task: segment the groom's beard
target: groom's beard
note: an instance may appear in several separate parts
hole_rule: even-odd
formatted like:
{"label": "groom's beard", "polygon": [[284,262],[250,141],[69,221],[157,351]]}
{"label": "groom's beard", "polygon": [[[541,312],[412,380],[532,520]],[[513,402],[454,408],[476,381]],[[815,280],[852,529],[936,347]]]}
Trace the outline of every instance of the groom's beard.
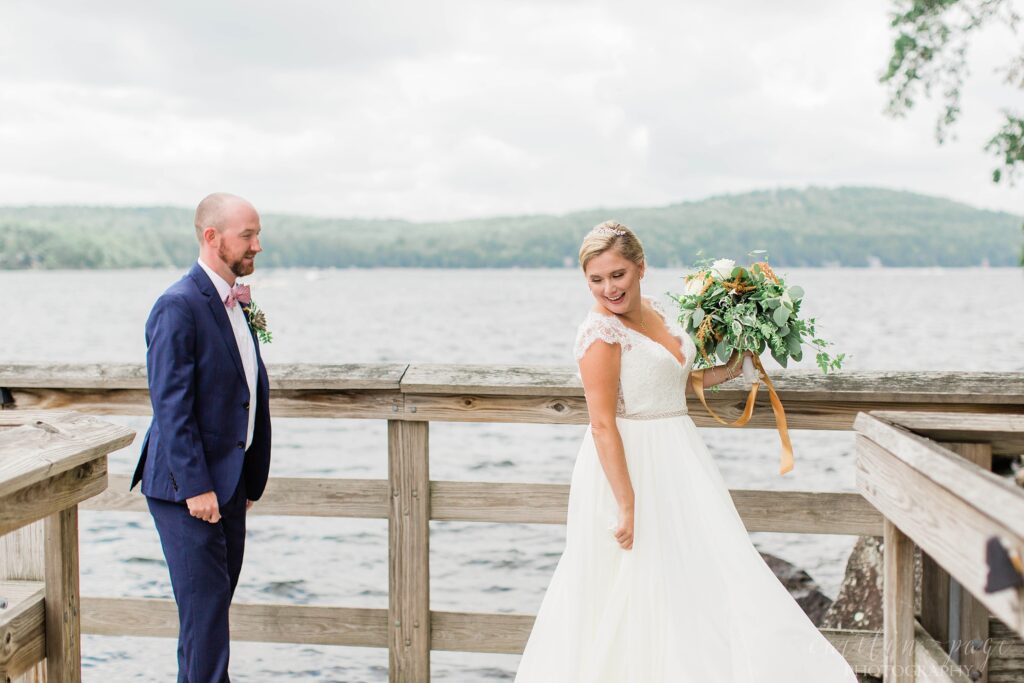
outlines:
{"label": "groom's beard", "polygon": [[244,254],[236,260],[231,260],[225,249],[223,243],[218,250],[218,255],[222,261],[227,264],[236,277],[244,277],[254,272],[254,260],[249,261],[243,260],[247,256],[252,259],[255,259],[255,254],[250,255]]}

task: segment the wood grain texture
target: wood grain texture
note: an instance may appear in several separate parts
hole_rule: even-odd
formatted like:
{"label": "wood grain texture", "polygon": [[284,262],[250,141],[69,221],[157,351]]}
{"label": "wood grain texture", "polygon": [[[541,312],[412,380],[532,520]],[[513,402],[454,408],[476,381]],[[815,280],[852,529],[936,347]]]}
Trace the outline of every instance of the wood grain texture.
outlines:
{"label": "wood grain texture", "polygon": [[[271,604],[247,604],[237,603],[230,606],[231,640],[244,641],[376,647],[387,647],[388,639],[387,609]],[[177,609],[174,600],[134,598],[82,597],[82,633],[108,636],[177,637],[178,631]]]}
{"label": "wood grain texture", "polygon": [[0,599],[7,601],[7,607],[0,610],[0,682],[16,678],[36,667],[46,657],[45,642],[44,586],[42,582],[32,581],[0,581]]}
{"label": "wood grain texture", "polygon": [[78,533],[78,518],[77,507],[72,507],[54,514],[46,519],[44,525],[44,534],[46,651],[47,680],[69,683],[81,683],[81,648]]}
{"label": "wood grain texture", "polygon": [[0,536],[0,580],[18,580],[41,581],[45,578],[44,557],[44,525],[41,520],[23,527],[14,532]]}
{"label": "wood grain texture", "polygon": [[972,679],[964,669],[953,662],[940,644],[927,633],[920,623],[916,623],[915,628],[914,657],[915,667],[914,672],[916,683],[972,683]]}
{"label": "wood grain texture", "polygon": [[911,539],[887,518],[884,523],[883,545],[883,594],[885,679],[886,683],[913,683],[915,658],[914,582],[914,545]]}
{"label": "wood grain texture", "polygon": [[[531,631],[535,619],[534,615],[517,614],[434,611],[431,615],[434,650],[512,654],[521,654]],[[882,663],[881,632],[832,629],[820,629],[830,642],[859,673],[877,674],[881,671]]]}
{"label": "wood grain texture", "polygon": [[916,411],[872,411],[872,415],[887,422],[896,424],[921,436],[940,442],[956,442],[965,443],[984,442],[990,444],[994,454],[1016,455],[1024,452],[1024,415],[1014,414],[971,414],[944,412],[931,413]]}
{"label": "wood grain texture", "polygon": [[[22,363],[18,364],[0,364],[0,386],[11,388],[120,389],[148,389],[145,364],[87,363]],[[271,364],[268,369],[272,389],[303,389],[370,390],[397,389],[408,365],[403,363],[372,363],[368,364]]]}
{"label": "wood grain texture", "polygon": [[[861,495],[852,493],[812,492],[733,489],[730,493],[748,531],[860,535],[881,535],[882,517]],[[430,512],[432,520],[501,523],[565,524],[569,485],[554,484],[443,481],[430,481]],[[390,502],[388,481],[383,480],[313,478],[271,478],[262,499],[248,512],[252,515],[387,518]],[[137,488],[128,492],[129,476],[111,475],[109,489],[79,505],[81,509],[129,512],[147,512],[145,500]]]}
{"label": "wood grain texture", "polygon": [[[989,612],[985,606],[967,591],[960,591],[960,621],[959,625],[960,645],[959,662],[971,680],[977,683],[988,683]],[[992,470],[993,450],[989,443],[945,443],[945,447],[983,470],[988,471]]]}
{"label": "wood grain texture", "polygon": [[60,473],[16,491],[0,497],[0,534],[6,534],[20,527],[45,518],[54,513],[76,505],[80,502],[102,493],[107,488],[107,469],[106,456],[102,456],[71,469]]}
{"label": "wood grain texture", "polygon": [[[1024,546],[1024,539],[1009,527],[1020,522],[1014,515],[1024,516],[1024,493],[1009,506],[995,506],[997,496],[991,495],[992,504],[975,504],[989,492],[1002,489],[982,475],[991,475],[953,455],[932,455],[927,463],[914,467],[859,433],[856,442],[857,453],[856,476],[858,489],[886,518],[894,521],[907,535],[996,616],[1020,633],[1024,626],[1024,609],[1022,605],[1022,590],[1010,589],[990,594],[984,593],[987,571],[985,544],[990,535],[999,535],[1018,547]],[[959,469],[959,478],[953,478],[946,486],[935,479],[944,480],[952,473],[940,472],[945,466]]]}
{"label": "wood grain texture", "polygon": [[[247,515],[367,518],[387,519],[390,501],[388,481],[382,479],[301,478],[272,477],[268,481],[264,494]],[[84,502],[79,508],[86,510],[94,510],[148,513],[148,508],[139,487],[129,492],[130,477],[125,475],[110,475],[108,489],[101,494]]]}
{"label": "wood grain texture", "polygon": [[428,438],[428,424],[393,420],[388,422],[388,466],[391,501],[389,515],[389,680],[393,683],[428,683],[430,676],[429,545],[430,496]]}
{"label": "wood grain texture", "polygon": [[990,648],[991,654],[988,665],[989,683],[1021,683],[1024,679],[1024,640],[996,618],[989,620]]}
{"label": "wood grain texture", "polygon": [[[314,365],[295,364],[269,366],[275,415],[326,417],[382,417],[397,404],[399,419],[530,421],[574,424],[586,422],[582,388],[574,366],[496,366],[492,365],[386,364]],[[793,428],[849,429],[856,412],[868,410],[917,410],[1024,414],[1024,373],[876,372],[841,373],[824,376],[815,371],[781,371],[772,376]],[[69,406],[94,414],[147,414],[149,409],[143,365],[50,364],[0,365],[0,385],[13,389],[18,409],[31,407],[62,408]],[[738,379],[710,393],[710,404],[728,417],[738,412],[746,393]],[[763,398],[752,426],[770,428],[774,422]],[[701,407],[693,407],[693,419],[701,426],[717,426]],[[406,410],[394,393],[415,397]],[[365,393],[378,395],[369,402],[352,395]],[[434,418],[416,414],[423,411],[434,411]],[[349,395],[340,399],[330,397],[335,393]]]}
{"label": "wood grain texture", "polygon": [[36,419],[30,424],[0,431],[0,497],[7,495],[129,445],[135,437],[132,430],[88,416],[75,413],[56,413],[44,419]]}
{"label": "wood grain texture", "polygon": [[935,442],[868,414],[858,416],[856,427],[859,434],[866,437],[923,477],[956,495],[976,511],[989,511],[990,516],[998,516],[1016,537],[1024,536],[1024,491],[1009,481],[975,465]]}

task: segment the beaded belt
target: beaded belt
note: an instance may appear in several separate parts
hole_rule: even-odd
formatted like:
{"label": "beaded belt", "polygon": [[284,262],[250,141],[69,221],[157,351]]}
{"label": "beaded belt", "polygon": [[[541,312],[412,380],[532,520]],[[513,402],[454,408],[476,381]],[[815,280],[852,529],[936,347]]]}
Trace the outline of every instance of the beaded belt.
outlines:
{"label": "beaded belt", "polygon": [[633,420],[649,420],[666,418],[687,415],[689,411],[685,408],[683,408],[678,410],[654,413],[636,413],[632,414],[618,413],[616,416],[621,418]]}

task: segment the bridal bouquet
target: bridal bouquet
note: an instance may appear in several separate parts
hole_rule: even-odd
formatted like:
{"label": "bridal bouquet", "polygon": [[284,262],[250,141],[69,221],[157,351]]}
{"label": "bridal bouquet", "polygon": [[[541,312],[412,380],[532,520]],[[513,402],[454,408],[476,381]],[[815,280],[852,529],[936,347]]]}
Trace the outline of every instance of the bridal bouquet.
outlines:
{"label": "bridal bouquet", "polygon": [[782,444],[781,475],[793,468],[793,456],[783,407],[758,357],[767,349],[778,363],[785,367],[789,359],[801,361],[805,343],[815,348],[817,365],[824,372],[841,369],[845,354],[831,355],[825,350],[830,343],[816,336],[814,318],[802,319],[799,314],[804,291],[799,286],[789,286],[773,272],[766,260],[744,267],[727,258],[698,264],[698,271],[685,277],[686,285],[683,294],[671,297],[680,305],[679,321],[694,341],[698,352],[691,379],[694,392],[711,415],[722,424],[727,424],[707,405],[703,387],[703,370],[715,365],[715,357],[724,363],[736,352],[753,351],[753,358],[744,358],[744,370],[750,389],[744,412],[731,426],[743,426],[751,419],[761,380],[767,386]]}
{"label": "bridal bouquet", "polygon": [[805,344],[815,347],[817,365],[824,372],[841,369],[845,354],[831,355],[825,349],[832,344],[816,336],[814,318],[802,319],[799,314],[804,291],[800,286],[789,286],[773,272],[767,261],[757,262],[748,267],[738,266],[731,259],[719,259],[687,276],[684,294],[673,297],[680,306],[680,322],[695,341],[700,357],[696,360],[695,368],[710,367],[715,364],[714,356],[724,362],[735,352],[751,351],[758,356],[767,349],[779,364],[786,368],[789,357],[800,362]]}

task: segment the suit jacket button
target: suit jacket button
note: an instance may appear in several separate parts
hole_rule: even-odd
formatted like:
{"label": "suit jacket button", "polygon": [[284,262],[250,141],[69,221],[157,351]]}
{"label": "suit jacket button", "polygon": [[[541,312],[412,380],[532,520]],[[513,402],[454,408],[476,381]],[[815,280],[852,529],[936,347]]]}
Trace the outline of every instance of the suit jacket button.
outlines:
{"label": "suit jacket button", "polygon": [[246,444],[242,441],[238,441],[240,442],[237,442],[237,447],[241,449],[244,449],[245,445]]}
{"label": "suit jacket button", "polygon": [[250,402],[247,401],[242,404],[242,408],[246,410],[248,410],[250,406]]}

